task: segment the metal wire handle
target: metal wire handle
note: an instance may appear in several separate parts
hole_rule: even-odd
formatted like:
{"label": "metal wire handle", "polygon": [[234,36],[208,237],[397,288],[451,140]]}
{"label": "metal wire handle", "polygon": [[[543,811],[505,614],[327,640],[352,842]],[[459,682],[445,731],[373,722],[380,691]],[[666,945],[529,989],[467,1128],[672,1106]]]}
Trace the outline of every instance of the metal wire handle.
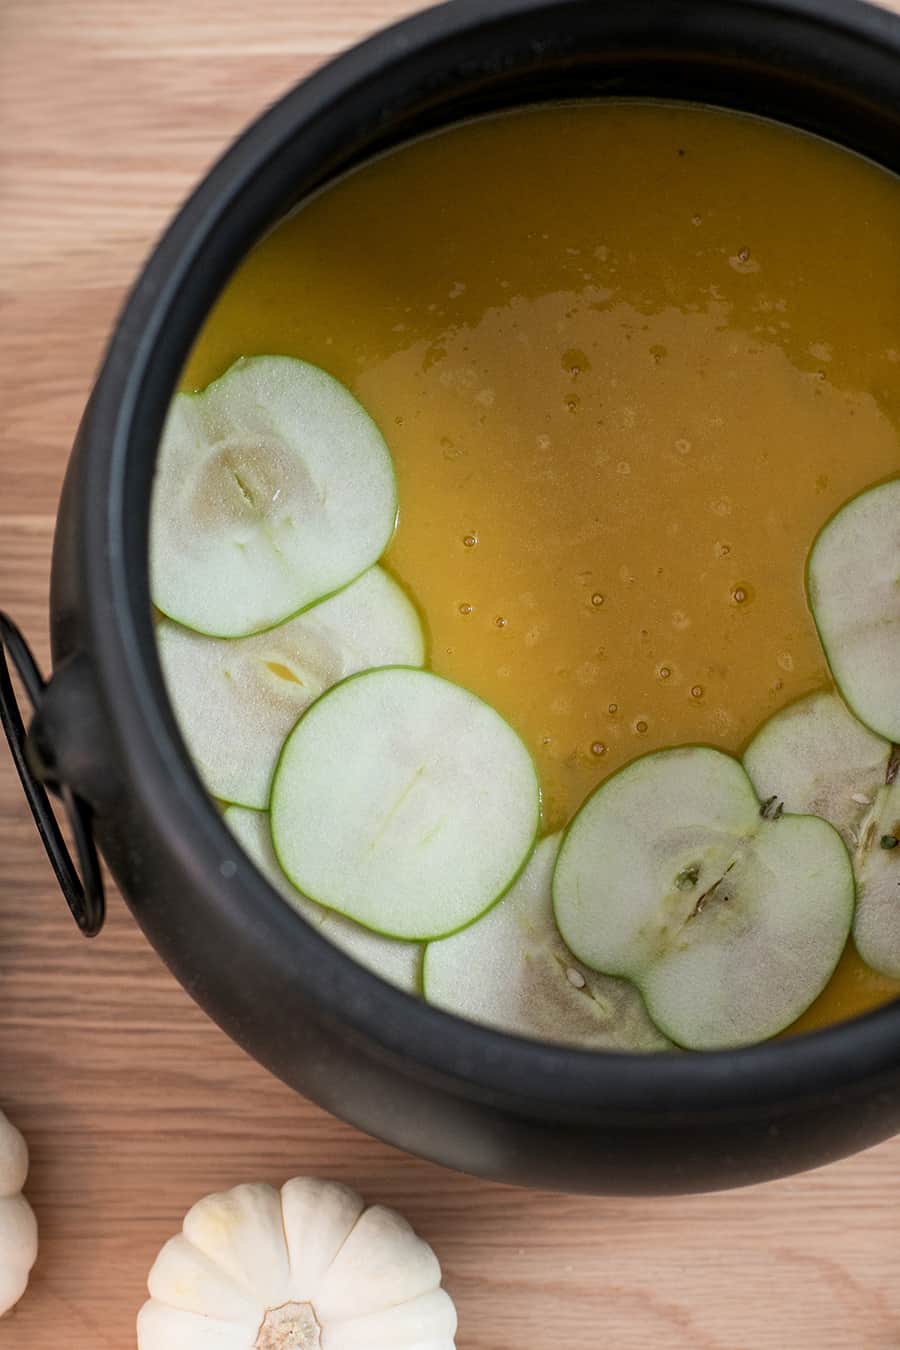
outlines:
{"label": "metal wire handle", "polygon": [[90,938],[101,930],[105,916],[105,898],[100,864],[92,836],[90,808],[63,783],[58,790],[72,833],[78,865],[73,860],[56,819],[45,787],[29,764],[26,748],[27,734],[12,682],[7,655],[20,678],[33,710],[37,710],[47,685],[22,633],[9,617],[0,610],[0,724],[5,732],[19,777],[45,849],[69,908],[81,932]]}

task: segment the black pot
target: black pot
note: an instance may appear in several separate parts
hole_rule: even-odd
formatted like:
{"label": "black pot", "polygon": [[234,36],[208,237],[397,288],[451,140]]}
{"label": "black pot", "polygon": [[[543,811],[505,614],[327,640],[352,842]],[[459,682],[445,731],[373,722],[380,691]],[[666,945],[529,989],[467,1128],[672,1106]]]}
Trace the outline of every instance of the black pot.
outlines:
{"label": "black pot", "polygon": [[[7,621],[0,636],[26,680],[36,711],[27,740],[0,660],[0,702],[23,782],[70,905],[84,931],[95,932],[103,917],[92,831],[138,922],[178,979],[220,1025],[269,1069],[329,1110],[404,1149],[480,1175],[533,1186],[601,1192],[672,1192],[740,1185],[821,1164],[884,1139],[900,1128],[900,1002],[828,1031],[733,1052],[637,1056],[557,1048],[486,1030],[432,1009],[381,982],[311,930],[242,855],[208,799],[188,759],[166,699],[154,647],[146,562],[149,491],[163,415],[191,343],[224,280],[261,233],[310,191],[374,153],[474,113],[560,97],[646,95],[748,109],[821,134],[900,172],[900,19],[859,4],[825,0],[456,0],[392,28],[332,63],[286,96],[238,141],[190,199],[149,261],[118,323],[69,465],[55,540],[51,608],[54,675],[45,688],[20,637]],[[75,827],[80,878],[62,845],[40,779],[63,799]]]}

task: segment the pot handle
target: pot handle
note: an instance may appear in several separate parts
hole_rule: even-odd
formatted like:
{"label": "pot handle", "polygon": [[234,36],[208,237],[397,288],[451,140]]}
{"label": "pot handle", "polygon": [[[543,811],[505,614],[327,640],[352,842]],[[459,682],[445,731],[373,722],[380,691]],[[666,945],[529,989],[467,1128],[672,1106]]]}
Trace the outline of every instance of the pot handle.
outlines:
{"label": "pot handle", "polygon": [[46,788],[30,762],[27,734],[11,678],[9,663],[15,668],[34,712],[38,711],[47,686],[30,649],[20,630],[6,614],[0,611],[0,718],[22,786],[49,859],[69,908],[81,932],[88,937],[96,935],[104,924],[105,900],[102,876],[91,827],[91,808],[63,783],[54,788],[61,799],[72,834],[78,865],[73,860],[53,811]]}

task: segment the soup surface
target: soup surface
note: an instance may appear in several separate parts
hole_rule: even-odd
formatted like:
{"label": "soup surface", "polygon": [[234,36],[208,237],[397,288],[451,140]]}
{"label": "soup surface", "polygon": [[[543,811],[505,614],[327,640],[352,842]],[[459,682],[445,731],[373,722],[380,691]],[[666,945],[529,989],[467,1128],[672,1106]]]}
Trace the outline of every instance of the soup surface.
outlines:
{"label": "soup surface", "polygon": [[[467,124],[384,157],[325,191],[263,240],[233,278],[210,317],[185,371],[185,388],[203,387],[243,354],[290,353],[326,368],[356,394],[389,439],[399,479],[401,523],[385,562],[416,598],[428,628],[432,668],[486,698],[518,729],[534,755],[543,787],[545,831],[559,829],[602,778],[644,751],[700,741],[738,754],[762,721],[783,704],[831,682],[804,593],[804,561],[817,530],[845,501],[900,467],[900,183],[885,171],[821,141],[757,120],[700,108],[614,102],[541,108]],[[828,989],[796,1025],[805,1029],[854,1014],[900,992],[848,950]]]}

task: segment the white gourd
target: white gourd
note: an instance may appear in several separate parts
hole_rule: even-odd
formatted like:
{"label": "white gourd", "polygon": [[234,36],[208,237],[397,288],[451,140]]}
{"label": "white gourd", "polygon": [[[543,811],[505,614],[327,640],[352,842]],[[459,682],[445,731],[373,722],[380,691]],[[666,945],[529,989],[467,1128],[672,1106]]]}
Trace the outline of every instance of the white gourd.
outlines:
{"label": "white gourd", "polygon": [[22,1193],[28,1170],[28,1151],[23,1137],[0,1110],[0,1316],[6,1313],[19,1301],[26,1289],[29,1274],[37,1256],[37,1224],[32,1210]]}
{"label": "white gourd", "polygon": [[398,1213],[378,1205],[367,1208],[358,1194],[337,1182],[295,1177],[278,1191],[265,1184],[244,1185],[200,1200],[185,1217],[182,1232],[165,1244],[152,1267],[147,1285],[151,1296],[138,1315],[138,1350],[453,1350],[457,1319],[453,1302],[440,1286],[442,1271],[432,1250]]}

